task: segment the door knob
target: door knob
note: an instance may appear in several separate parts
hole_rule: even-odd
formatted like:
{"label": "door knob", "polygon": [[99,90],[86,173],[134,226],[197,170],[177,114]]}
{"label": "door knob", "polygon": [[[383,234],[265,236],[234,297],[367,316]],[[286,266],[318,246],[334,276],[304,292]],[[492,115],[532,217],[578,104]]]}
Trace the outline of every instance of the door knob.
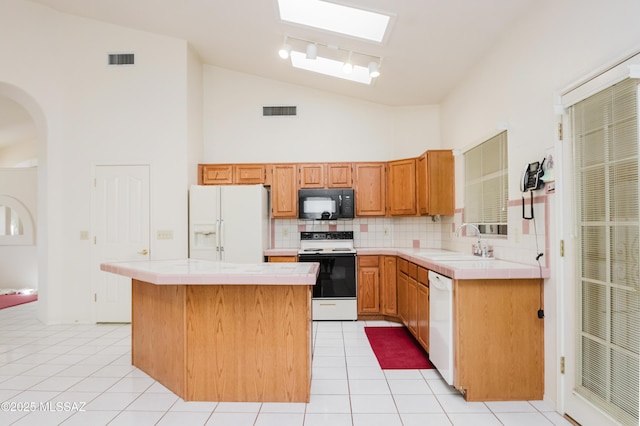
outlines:
{"label": "door knob", "polygon": [[148,250],[144,249],[143,250],[138,252],[138,254],[145,255],[149,254],[148,253]]}

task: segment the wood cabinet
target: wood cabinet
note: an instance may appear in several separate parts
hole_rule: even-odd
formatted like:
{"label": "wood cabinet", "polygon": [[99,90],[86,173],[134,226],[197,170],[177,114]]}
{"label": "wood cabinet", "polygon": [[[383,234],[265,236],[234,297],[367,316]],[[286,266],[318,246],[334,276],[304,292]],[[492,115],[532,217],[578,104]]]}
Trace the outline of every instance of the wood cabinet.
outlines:
{"label": "wood cabinet", "polygon": [[410,262],[408,264],[407,295],[407,327],[415,337],[417,334],[417,325],[418,321],[417,314],[417,296],[418,298],[417,289],[418,286],[417,281],[417,265]]}
{"label": "wood cabinet", "polygon": [[271,166],[271,206],[273,218],[298,218],[297,176],[297,166],[294,164],[275,164]]}
{"label": "wood cabinet", "polygon": [[397,309],[398,315],[403,324],[407,325],[409,316],[408,311],[408,263],[405,259],[397,258]]}
{"label": "wood cabinet", "polygon": [[298,165],[299,181],[299,188],[324,188],[326,180],[325,176],[326,164],[310,163],[307,163]]}
{"label": "wood cabinet", "polygon": [[397,316],[397,270],[397,263],[396,256],[381,256],[380,280],[381,293],[380,310],[383,315]]}
{"label": "wood cabinet", "polygon": [[418,266],[417,302],[417,333],[416,337],[419,342],[428,353],[429,350],[429,294],[428,271],[424,268]]}
{"label": "wood cabinet", "polygon": [[426,152],[417,159],[417,177],[418,209],[420,215],[453,215],[455,207],[455,167],[453,154],[451,150],[435,150]]}
{"label": "wood cabinet", "polygon": [[327,188],[351,188],[353,184],[352,177],[352,163],[327,163]]}
{"label": "wood cabinet", "polygon": [[293,256],[268,256],[268,262],[297,262],[298,260],[297,256],[295,255],[291,255]]}
{"label": "wood cabinet", "polygon": [[464,392],[467,401],[516,400],[542,400],[544,387],[544,320],[536,316],[540,305],[540,279],[496,279],[492,280],[453,280],[454,346],[454,386]]}
{"label": "wood cabinet", "polygon": [[374,314],[380,312],[380,279],[379,256],[358,256],[358,295],[357,300],[358,314]]}
{"label": "wood cabinet", "polygon": [[203,164],[199,165],[198,182],[201,185],[214,185],[233,184],[233,165],[229,164]]}
{"label": "wood cabinet", "polygon": [[233,184],[264,184],[266,176],[266,169],[264,164],[234,164],[233,167],[234,180]]}
{"label": "wood cabinet", "polygon": [[388,211],[391,216],[397,216],[401,215],[410,216],[417,214],[416,185],[416,160],[412,158],[403,160],[392,161],[387,164],[387,191]]}
{"label": "wood cabinet", "polygon": [[266,176],[266,168],[264,164],[199,164],[198,184],[203,185],[220,185],[243,184],[264,184]]}
{"label": "wood cabinet", "polygon": [[385,163],[354,163],[354,172],[355,176],[354,183],[354,187],[356,202],[356,216],[385,216],[386,212],[386,200],[385,195],[386,191],[385,176],[386,170]]}

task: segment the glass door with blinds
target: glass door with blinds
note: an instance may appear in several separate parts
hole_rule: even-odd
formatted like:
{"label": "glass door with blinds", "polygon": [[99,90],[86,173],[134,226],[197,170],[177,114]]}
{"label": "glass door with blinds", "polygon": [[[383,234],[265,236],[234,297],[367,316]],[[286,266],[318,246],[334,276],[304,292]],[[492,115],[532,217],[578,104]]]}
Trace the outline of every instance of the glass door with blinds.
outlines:
{"label": "glass door with blinds", "polygon": [[568,379],[565,394],[566,413],[583,425],[600,425],[609,424],[638,425],[640,328],[640,276],[639,265],[640,243],[639,213],[640,207],[638,179],[639,169],[638,146],[638,80],[627,79],[579,102],[570,107],[570,119],[572,152],[567,153],[567,167],[573,167],[572,180],[575,205],[573,228],[574,235],[572,279],[565,284],[572,289],[572,299],[567,304],[574,312],[567,315],[572,333],[566,335],[567,354],[572,359],[566,359]]}

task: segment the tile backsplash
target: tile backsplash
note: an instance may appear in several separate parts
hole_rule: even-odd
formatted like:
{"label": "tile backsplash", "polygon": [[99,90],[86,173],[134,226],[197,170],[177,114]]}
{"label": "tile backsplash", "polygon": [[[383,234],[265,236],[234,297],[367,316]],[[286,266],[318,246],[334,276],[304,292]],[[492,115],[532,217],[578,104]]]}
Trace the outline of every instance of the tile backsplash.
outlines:
{"label": "tile backsplash", "polygon": [[440,221],[436,222],[430,217],[412,217],[410,218],[358,218],[351,220],[321,221],[290,219],[273,219],[272,224],[272,248],[299,248],[300,232],[309,231],[354,231],[354,243],[357,248],[380,247],[405,247],[428,248],[440,248],[442,232]]}
{"label": "tile backsplash", "polygon": [[[272,248],[299,248],[300,231],[353,231],[355,248],[439,248],[471,254],[471,245],[477,241],[477,237],[471,232],[456,235],[456,230],[464,221],[464,209],[458,209],[453,216],[434,217],[356,218],[352,220],[320,221],[289,219],[272,219],[271,242]],[[554,208],[552,193],[536,196],[534,203],[535,220],[522,219],[522,200],[511,200],[508,204],[508,236],[483,236],[483,239],[493,246],[495,258],[538,266],[536,258],[539,253],[543,253],[539,265],[549,267],[551,243],[550,215]],[[527,200],[527,210],[531,205]]]}

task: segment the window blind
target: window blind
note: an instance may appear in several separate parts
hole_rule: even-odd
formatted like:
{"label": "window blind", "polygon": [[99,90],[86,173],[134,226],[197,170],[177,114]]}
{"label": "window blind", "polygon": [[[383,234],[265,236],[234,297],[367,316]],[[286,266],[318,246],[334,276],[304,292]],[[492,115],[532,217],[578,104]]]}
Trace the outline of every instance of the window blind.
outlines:
{"label": "window blind", "polygon": [[640,250],[638,164],[638,81],[627,79],[576,104],[571,109],[575,146],[576,211],[578,228],[577,261],[576,275],[580,280],[577,290],[578,311],[576,377],[577,392],[625,425],[638,425],[640,326],[640,275],[638,267]]}
{"label": "window blind", "polygon": [[496,228],[500,225],[500,230],[506,230],[507,218],[508,186],[507,147],[507,131],[505,131],[464,153],[465,177],[464,203],[465,207],[465,222],[484,225],[481,229]]}

